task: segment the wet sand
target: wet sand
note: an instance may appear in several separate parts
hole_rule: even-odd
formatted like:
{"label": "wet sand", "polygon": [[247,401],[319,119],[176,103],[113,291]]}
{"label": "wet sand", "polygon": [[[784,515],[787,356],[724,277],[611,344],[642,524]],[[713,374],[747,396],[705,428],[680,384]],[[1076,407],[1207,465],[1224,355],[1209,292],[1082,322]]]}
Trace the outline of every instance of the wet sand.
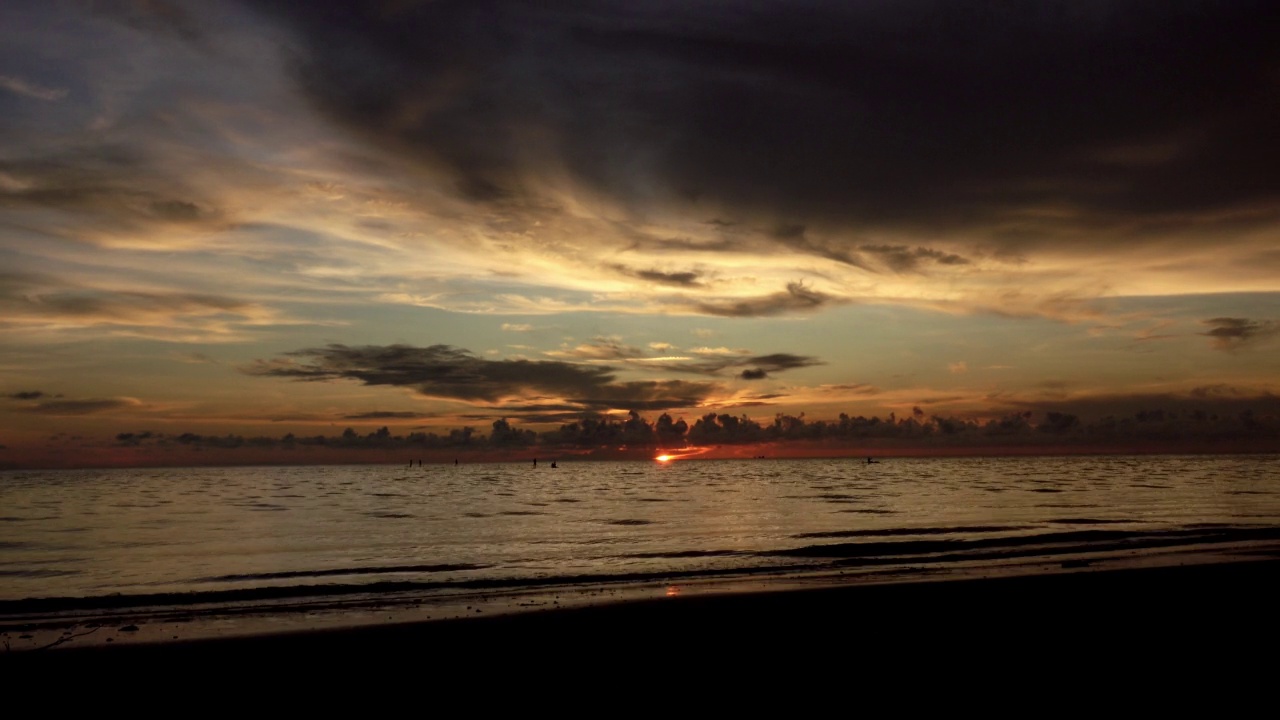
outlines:
{"label": "wet sand", "polygon": [[0,654],[6,666],[91,673],[105,671],[155,677],[203,668],[223,668],[241,674],[323,671],[371,672],[416,667],[436,680],[484,675],[488,682],[520,678],[614,678],[671,667],[699,667],[710,673],[765,678],[797,677],[803,667],[877,674],[907,669],[918,679],[1017,671],[1024,677],[1039,672],[1140,673],[1159,668],[1253,676],[1260,668],[1251,658],[1269,655],[1280,637],[1275,580],[1280,577],[1280,560],[1264,557],[1255,561],[1114,570],[1091,568],[1033,576],[865,584],[760,592],[685,595],[493,616],[184,641],[59,647],[43,651]]}

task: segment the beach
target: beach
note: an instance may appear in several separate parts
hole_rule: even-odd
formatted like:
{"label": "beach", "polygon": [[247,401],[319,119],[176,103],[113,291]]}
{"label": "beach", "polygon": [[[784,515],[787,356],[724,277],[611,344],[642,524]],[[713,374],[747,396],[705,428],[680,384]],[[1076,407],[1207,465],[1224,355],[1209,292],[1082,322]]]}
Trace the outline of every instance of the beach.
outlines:
{"label": "beach", "polygon": [[73,641],[43,650],[5,653],[6,666],[90,673],[105,671],[164,675],[178,668],[221,667],[253,672],[351,669],[355,672],[399,664],[407,654],[447,675],[480,672],[493,677],[526,678],[551,673],[607,674],[653,670],[668,664],[704,666],[717,673],[729,670],[785,675],[821,661],[880,673],[890,666],[909,667],[918,678],[975,672],[975,668],[1149,671],[1153,666],[1219,672],[1238,663],[1240,672],[1257,671],[1251,659],[1273,647],[1278,636],[1273,585],[1280,563],[1274,555],[1230,562],[1119,569],[1061,568],[1059,572],[1002,577],[830,585],[772,591],[706,593],[634,600],[601,600],[581,606],[403,623],[393,615],[383,624],[272,632],[204,639],[79,643]]}

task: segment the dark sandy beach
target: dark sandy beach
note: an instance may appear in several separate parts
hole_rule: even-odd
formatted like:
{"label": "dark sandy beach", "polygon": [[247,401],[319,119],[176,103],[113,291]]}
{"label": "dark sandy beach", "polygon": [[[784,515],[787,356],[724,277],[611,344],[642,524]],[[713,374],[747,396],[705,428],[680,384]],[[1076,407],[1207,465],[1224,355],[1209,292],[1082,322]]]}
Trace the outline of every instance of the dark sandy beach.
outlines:
{"label": "dark sandy beach", "polygon": [[371,672],[380,668],[417,668],[435,678],[484,676],[489,679],[618,677],[620,673],[651,673],[665,667],[700,668],[709,673],[794,678],[804,667],[882,675],[908,671],[916,680],[1003,672],[1098,674],[1115,680],[1115,673],[1149,673],[1158,668],[1251,677],[1272,666],[1270,655],[1279,636],[1274,587],[1280,560],[1265,557],[1254,561],[1115,570],[1087,568],[1033,576],[850,585],[772,592],[691,595],[481,617],[215,639],[77,647],[72,643],[44,651],[7,653],[2,661],[9,667],[86,673],[109,672],[152,678],[210,668],[261,677],[287,667],[290,672]]}

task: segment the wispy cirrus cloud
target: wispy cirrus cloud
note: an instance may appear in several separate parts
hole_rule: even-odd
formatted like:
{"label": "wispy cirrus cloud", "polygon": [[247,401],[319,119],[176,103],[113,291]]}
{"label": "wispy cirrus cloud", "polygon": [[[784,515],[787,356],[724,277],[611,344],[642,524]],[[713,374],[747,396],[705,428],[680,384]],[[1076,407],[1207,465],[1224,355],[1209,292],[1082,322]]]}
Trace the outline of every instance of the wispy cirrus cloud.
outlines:
{"label": "wispy cirrus cloud", "polygon": [[44,101],[52,102],[64,99],[68,93],[68,89],[46,87],[19,77],[7,75],[0,75],[0,88],[19,95]]}

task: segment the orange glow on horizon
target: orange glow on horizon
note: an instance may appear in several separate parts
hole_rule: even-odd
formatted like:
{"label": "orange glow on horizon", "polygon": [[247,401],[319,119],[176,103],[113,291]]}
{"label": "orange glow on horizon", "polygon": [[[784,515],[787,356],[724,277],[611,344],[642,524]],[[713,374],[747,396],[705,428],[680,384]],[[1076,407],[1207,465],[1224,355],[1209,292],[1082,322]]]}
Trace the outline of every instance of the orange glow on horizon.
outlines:
{"label": "orange glow on horizon", "polygon": [[713,449],[709,447],[691,447],[675,451],[663,451],[653,459],[656,461],[665,464],[675,460],[680,460],[705,454]]}

